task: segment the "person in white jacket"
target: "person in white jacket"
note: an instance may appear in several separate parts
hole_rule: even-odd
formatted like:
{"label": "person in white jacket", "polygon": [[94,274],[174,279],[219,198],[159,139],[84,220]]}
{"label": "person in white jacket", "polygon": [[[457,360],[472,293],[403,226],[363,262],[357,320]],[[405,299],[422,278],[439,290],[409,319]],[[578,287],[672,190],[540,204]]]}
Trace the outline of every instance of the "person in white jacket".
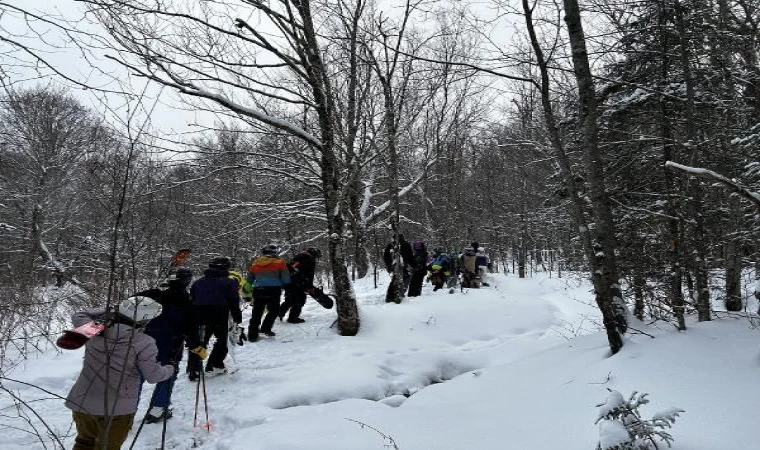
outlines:
{"label": "person in white jacket", "polygon": [[118,313],[110,313],[103,309],[78,312],[71,317],[75,328],[94,320],[103,319],[105,315],[109,324],[106,329],[86,342],[82,371],[67,397],[65,406],[72,410],[77,433],[73,450],[119,450],[131,428],[138,405],[141,386],[141,378],[149,383],[157,383],[173,376],[175,369],[173,365],[160,365],[157,361],[158,350],[153,338],[141,332],[140,328],[160,312],[160,305],[145,297],[132,297],[123,302]]}

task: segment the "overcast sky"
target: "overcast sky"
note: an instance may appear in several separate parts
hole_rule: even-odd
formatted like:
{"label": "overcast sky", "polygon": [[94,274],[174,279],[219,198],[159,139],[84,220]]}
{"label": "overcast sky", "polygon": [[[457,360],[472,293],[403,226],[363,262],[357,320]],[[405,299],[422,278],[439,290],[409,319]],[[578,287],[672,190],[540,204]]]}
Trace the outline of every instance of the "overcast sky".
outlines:
{"label": "overcast sky", "polygon": [[[10,79],[14,86],[26,86],[54,84],[64,86],[85,104],[98,111],[102,112],[109,122],[118,123],[128,116],[128,107],[134,109],[134,102],[128,105],[123,95],[111,94],[95,89],[84,89],[73,82],[64,80],[65,77],[105,91],[128,92],[136,96],[145,93],[142,106],[143,112],[133,123],[145,120],[147,110],[151,110],[151,121],[154,129],[160,130],[160,135],[181,138],[202,131],[204,127],[213,126],[216,119],[212,114],[194,109],[182,102],[176,92],[151,84],[147,88],[144,80],[131,76],[125,68],[107,59],[106,55],[113,54],[114,50],[107,48],[108,33],[86,16],[84,6],[72,0],[0,0],[0,11],[5,12],[0,18],[0,31],[15,42],[33,49],[64,76],[57,76],[48,69],[39,67],[27,53],[6,43],[0,42],[0,61],[5,72],[5,84]],[[67,30],[33,19],[13,10],[14,6],[67,26]],[[475,10],[485,18],[495,16],[495,12],[488,2],[476,2]],[[385,15],[399,13],[398,2],[394,0],[380,0],[384,5]],[[499,39],[508,39],[514,31],[513,26],[505,21],[500,26]]]}
{"label": "overcast sky", "polygon": [[[117,124],[125,119],[138,104],[126,101],[124,96],[105,91],[128,92],[136,97],[144,93],[140,114],[134,119],[136,123],[144,122],[146,115],[145,111],[152,110],[151,122],[162,134],[183,135],[201,131],[196,124],[213,125],[214,118],[208,114],[197,111],[182,103],[176,93],[152,84],[146,86],[145,81],[132,76],[122,66],[104,57],[115,52],[102,46],[102,39],[108,35],[102,28],[85,17],[83,5],[70,0],[1,0],[0,32],[5,38],[32,50],[61,74],[56,74],[36,61],[28,52],[9,42],[0,42],[0,62],[3,72],[3,84],[14,88],[47,85],[61,86],[88,106],[102,113],[110,123]],[[18,12],[14,8],[23,9],[42,18],[64,25],[69,29],[57,27]],[[84,84],[95,89],[87,89],[65,78]],[[72,37],[86,47],[82,48],[74,43]]]}

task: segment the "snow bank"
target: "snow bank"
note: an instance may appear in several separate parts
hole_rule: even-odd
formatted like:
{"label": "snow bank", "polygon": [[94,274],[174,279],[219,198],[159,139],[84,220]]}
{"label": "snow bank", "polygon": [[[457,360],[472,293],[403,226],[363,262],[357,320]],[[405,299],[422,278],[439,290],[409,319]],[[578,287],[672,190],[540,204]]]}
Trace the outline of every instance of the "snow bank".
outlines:
{"label": "snow bank", "polygon": [[[383,303],[386,276],[377,290],[366,280],[356,286],[363,322],[358,337],[339,337],[330,327],[335,315],[310,301],[304,311],[305,325],[275,323],[276,337],[237,348],[229,363],[239,369],[236,373],[207,380],[212,432],[192,428],[195,385],[181,377],[174,392],[174,416],[168,426],[168,449],[196,448],[222,450],[382,450],[393,440],[401,450],[508,450],[591,449],[599,442],[595,404],[611,390],[649,392],[653,412],[676,405],[686,411],[672,429],[676,450],[741,450],[755,448],[754,426],[760,419],[760,392],[757,388],[759,332],[742,319],[690,324],[689,330],[680,334],[671,325],[632,324],[654,336],[628,335],[623,351],[611,358],[604,334],[593,332],[598,320],[588,284],[540,275],[526,280],[494,274],[494,288],[451,294],[424,289],[422,296],[397,305]],[[64,396],[78,371],[81,353],[71,352],[56,356],[46,355],[16,370],[13,377],[41,385]],[[37,410],[56,431],[66,436],[71,418],[61,401],[37,390],[4,381],[27,400],[35,400]],[[34,436],[7,428],[1,448],[43,448]],[[160,439],[160,427],[146,426],[135,449],[155,449]],[[607,446],[619,435],[613,424],[602,432]],[[22,418],[12,423],[23,428]]]}

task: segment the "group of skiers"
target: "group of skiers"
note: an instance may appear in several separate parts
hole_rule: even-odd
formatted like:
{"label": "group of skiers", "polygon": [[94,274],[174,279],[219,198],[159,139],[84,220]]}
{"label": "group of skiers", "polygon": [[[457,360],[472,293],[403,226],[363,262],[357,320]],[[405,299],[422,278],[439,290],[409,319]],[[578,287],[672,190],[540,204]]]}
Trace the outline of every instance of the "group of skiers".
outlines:
{"label": "group of skiers", "polygon": [[[72,411],[77,433],[73,450],[120,449],[132,426],[143,382],[156,383],[143,423],[165,422],[171,415],[171,396],[185,348],[189,350],[186,371],[191,381],[197,381],[205,373],[224,373],[229,341],[240,346],[246,340],[256,343],[261,335],[276,336],[273,327],[277,318],[296,324],[304,322],[300,315],[308,294],[328,310],[334,301],[314,284],[315,269],[322,252],[314,247],[305,248],[288,262],[281,258],[279,246],[271,244],[262,248],[259,254],[247,265],[245,275],[233,269],[229,257],[216,257],[210,261],[201,278],[194,281],[192,270],[182,267],[176,268],[161,287],[138,291],[113,310],[99,309],[76,313],[71,320],[75,328],[93,323],[107,324],[102,331],[86,340],[83,367],[64,404]],[[488,286],[484,278],[489,262],[477,241],[454,258],[438,247],[429,256],[423,241],[408,242],[399,235],[399,245],[390,244],[385,248],[384,261],[390,273],[396,264],[401,264],[403,295],[420,296],[426,274],[436,291],[446,285],[452,289],[460,275],[462,287]],[[242,326],[242,308],[247,302],[253,306],[247,334]],[[211,353],[207,350],[212,336],[215,340]],[[285,301],[279,304],[284,289]],[[388,302],[392,293],[389,287]]]}
{"label": "group of skiers", "polygon": [[[472,242],[470,246],[459,253],[454,252],[448,253],[442,248],[435,248],[429,255],[425,243],[421,240],[415,240],[410,244],[401,233],[398,237],[398,244],[391,242],[386,245],[382,256],[388,272],[395,275],[395,270],[398,264],[402,279],[397,281],[392,279],[386,295],[386,302],[393,302],[402,296],[415,297],[421,295],[422,286],[426,276],[433,286],[433,292],[447,286],[452,294],[458,281],[463,288],[478,288],[489,285],[486,279],[488,273],[492,268],[490,260],[483,247],[477,242]],[[401,287],[401,295],[396,295],[395,289]]]}
{"label": "group of skiers", "polygon": [[[231,260],[225,256],[211,259],[201,278],[192,282],[193,274],[190,269],[179,267],[169,276],[164,286],[135,293],[113,310],[99,309],[80,312],[72,317],[74,328],[94,321],[107,322],[108,326],[100,333],[87,340],[82,371],[67,398],[66,406],[72,410],[77,433],[73,450],[101,450],[105,439],[107,449],[119,450],[132,426],[143,381],[157,384],[143,423],[154,423],[171,418],[171,395],[184,349],[188,349],[187,375],[193,382],[200,378],[205,359],[205,373],[224,373],[229,340],[242,346],[244,339],[255,343],[261,335],[276,336],[272,329],[276,318],[292,323],[302,323],[301,312],[308,294],[326,308],[333,307],[333,300],[314,284],[314,274],[321,251],[313,247],[306,248],[288,263],[279,256],[280,248],[273,244],[265,246],[247,267],[246,277],[232,269]],[[247,334],[242,333],[242,307],[247,302],[253,306]],[[212,337],[216,338],[210,355],[207,349]],[[285,301],[279,304],[284,289]]]}

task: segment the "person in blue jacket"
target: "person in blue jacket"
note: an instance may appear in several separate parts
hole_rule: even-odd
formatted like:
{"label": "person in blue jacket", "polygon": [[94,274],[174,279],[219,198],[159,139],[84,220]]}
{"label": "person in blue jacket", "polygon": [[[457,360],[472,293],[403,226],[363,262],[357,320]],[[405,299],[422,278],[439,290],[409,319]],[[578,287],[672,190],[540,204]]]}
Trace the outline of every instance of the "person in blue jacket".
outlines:
{"label": "person in blue jacket", "polygon": [[188,346],[191,350],[188,359],[188,372],[191,382],[199,378],[204,351],[197,348],[206,349],[212,336],[216,336],[216,341],[210,354],[205,368],[206,372],[226,373],[224,360],[228,352],[228,320],[231,315],[234,324],[240,324],[242,320],[242,313],[240,307],[239,286],[236,280],[229,278],[230,259],[226,257],[217,257],[210,262],[208,268],[204,272],[204,276],[194,282],[190,290],[193,307],[194,319],[197,331],[191,334],[188,340]]}
{"label": "person in blue jacket", "polygon": [[[253,309],[248,330],[248,341],[253,342],[258,341],[260,332],[270,337],[276,336],[272,328],[279,311],[282,290],[291,284],[290,274],[286,262],[279,256],[279,247],[275,244],[269,244],[261,249],[261,255],[256,257],[249,266],[247,280],[253,287]],[[266,309],[267,314],[262,323],[262,317]]]}
{"label": "person in blue jacket", "polygon": [[[134,296],[144,296],[154,300],[161,305],[161,313],[150,321],[145,327],[144,332],[155,340],[158,351],[157,360],[161,365],[173,364],[176,368],[181,360],[186,337],[191,333],[194,327],[191,309],[192,305],[189,293],[187,289],[192,280],[192,271],[185,268],[180,268],[168,277],[166,289],[153,288],[139,292]],[[146,419],[146,423],[155,423],[161,421],[164,417],[169,418],[172,413],[170,409],[172,391],[177,376],[176,369],[174,374],[171,378],[158,383],[152,396],[148,413]]]}

